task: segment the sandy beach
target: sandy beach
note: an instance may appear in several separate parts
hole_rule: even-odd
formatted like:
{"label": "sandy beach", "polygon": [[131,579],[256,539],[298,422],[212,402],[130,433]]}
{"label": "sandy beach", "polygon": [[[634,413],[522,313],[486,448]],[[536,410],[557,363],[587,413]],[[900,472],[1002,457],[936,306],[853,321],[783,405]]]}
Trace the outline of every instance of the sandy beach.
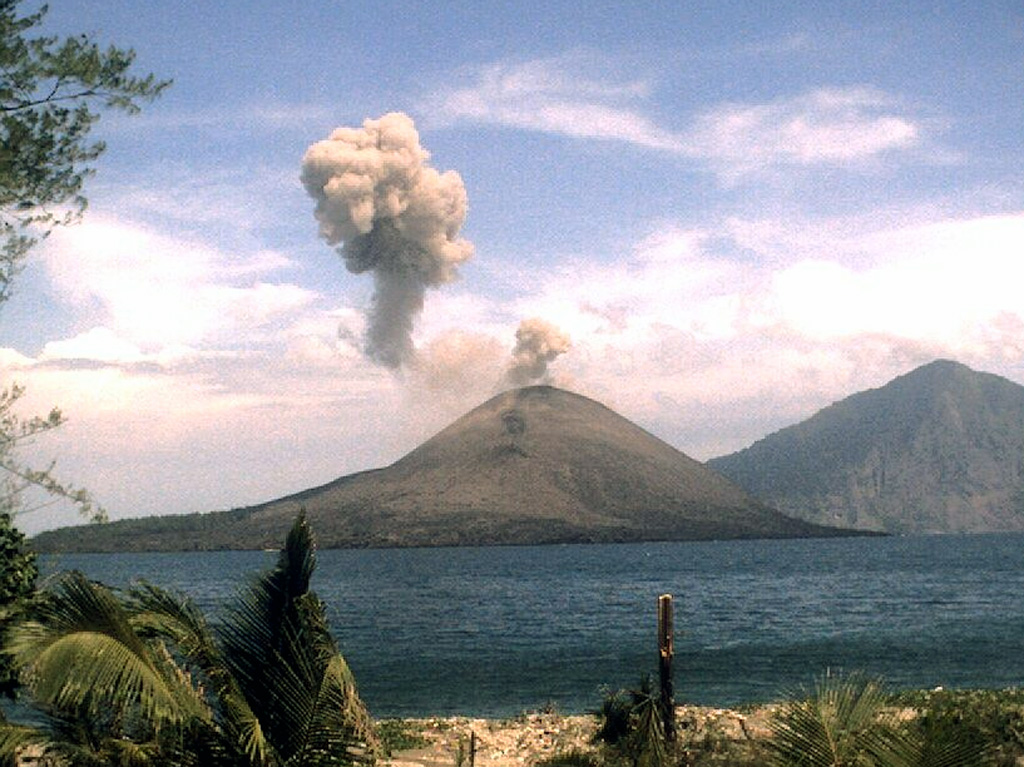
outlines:
{"label": "sandy beach", "polygon": [[[531,712],[507,719],[499,720],[459,717],[415,719],[402,720],[409,732],[420,735],[428,744],[415,748],[397,751],[385,762],[393,767],[455,767],[462,753],[464,765],[469,765],[470,741],[475,741],[474,767],[516,767],[533,764],[548,757],[571,751],[590,751],[598,748],[593,742],[599,721],[594,714],[569,715],[547,712]],[[710,744],[717,741],[750,742],[766,736],[765,722],[771,707],[764,706],[745,711],[688,706],[679,706],[677,710],[677,720],[685,738],[693,742]]]}

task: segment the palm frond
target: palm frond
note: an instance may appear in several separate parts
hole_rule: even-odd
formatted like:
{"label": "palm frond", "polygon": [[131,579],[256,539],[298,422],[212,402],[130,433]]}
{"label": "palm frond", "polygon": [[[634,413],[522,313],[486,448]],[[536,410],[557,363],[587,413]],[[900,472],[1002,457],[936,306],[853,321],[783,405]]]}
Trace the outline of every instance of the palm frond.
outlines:
{"label": "palm frond", "polygon": [[276,755],[270,743],[266,737],[258,718],[244,700],[239,700],[236,705],[229,704],[231,712],[229,716],[231,740],[252,764],[268,764],[275,760]]}
{"label": "palm frond", "polygon": [[37,619],[19,626],[12,635],[12,648],[18,661],[26,668],[29,686],[40,704],[64,710],[80,710],[92,715],[133,710],[157,726],[162,723],[179,723],[186,718],[204,714],[197,694],[186,675],[181,674],[168,657],[144,642],[132,627],[129,614],[109,589],[89,581],[79,574],[71,573],[44,597]]}
{"label": "palm frond", "polygon": [[353,761],[353,749],[371,753],[374,741],[372,722],[357,693],[355,682],[327,628],[324,605],[308,588],[315,565],[315,545],[304,515],[300,515],[291,529],[275,568],[254,581],[239,597],[218,630],[228,668],[259,721],[264,736],[285,764],[318,764],[322,760]]}
{"label": "palm frond", "polygon": [[202,613],[188,597],[142,582],[129,591],[128,609],[131,614],[130,623],[139,636],[149,639],[155,638],[166,641],[173,649],[176,659],[189,669],[195,670],[214,685],[216,693],[227,692],[226,687],[231,685],[230,675],[224,665],[224,659],[214,635]]}
{"label": "palm frond", "polygon": [[660,706],[656,698],[652,696],[642,700],[634,710],[633,714],[636,720],[633,735],[635,739],[635,762],[638,767],[661,767],[668,762],[668,752]]}
{"label": "palm frond", "polygon": [[130,613],[130,620],[133,627],[141,636],[160,636],[171,640],[188,656],[216,651],[212,636],[205,618],[189,597],[159,587],[141,580],[129,590],[127,607]]}
{"label": "palm frond", "polygon": [[155,767],[164,763],[162,746],[156,741],[137,743],[127,739],[120,738],[107,740],[104,744],[103,755],[120,767]]}
{"label": "palm frond", "polygon": [[219,633],[233,672],[243,685],[253,684],[258,685],[268,665],[285,645],[287,632],[300,630],[296,617],[296,604],[301,597],[308,593],[310,580],[315,568],[315,548],[310,527],[301,513],[288,535],[275,567],[257,577],[238,597]]}
{"label": "palm frond", "polygon": [[[109,722],[75,713],[51,709],[45,714],[47,737],[45,745],[46,764],[73,765],[77,767],[110,767],[114,765],[133,765],[137,767],[163,765],[158,759],[161,750],[157,739],[158,733],[150,727],[144,732],[133,732],[129,734],[121,730],[112,730]],[[162,731],[164,738],[171,728]]]}
{"label": "palm frond", "polygon": [[954,739],[950,739],[941,742],[924,740],[915,750],[909,762],[914,767],[983,767],[994,764],[993,751],[989,744],[982,744]]}
{"label": "palm frond", "polygon": [[145,718],[155,722],[179,723],[194,710],[183,699],[178,689],[151,664],[112,637],[102,634],[81,631],[63,637],[49,644],[45,651],[37,656],[29,669],[29,683],[36,698],[45,705],[97,714],[109,709],[126,710],[137,706]]}
{"label": "palm frond", "polygon": [[328,629],[324,604],[308,589],[315,566],[315,545],[303,515],[294,524],[275,567],[252,582],[214,628],[187,597],[143,583],[122,594],[71,572],[45,592],[34,618],[16,628],[12,646],[47,724],[48,750],[68,764],[118,764],[142,767],[244,765],[248,767],[311,767],[372,761],[377,753],[373,722],[358,694],[354,678]]}
{"label": "palm frond", "polygon": [[252,764],[266,764],[271,761],[272,747],[267,741],[260,723],[226,664],[214,633],[203,615],[188,597],[142,582],[131,590],[133,624],[142,635],[160,637],[172,643],[182,662],[195,669],[211,685],[212,702],[216,705],[223,750],[240,752]]}
{"label": "palm frond", "polygon": [[48,643],[68,634],[80,631],[104,634],[114,638],[139,655],[145,654],[145,645],[132,628],[128,614],[113,592],[109,588],[87,580],[80,572],[68,572],[61,577],[41,597],[35,609],[35,618],[21,625],[12,638],[10,649],[23,662],[31,663],[33,655],[44,651]]}
{"label": "palm frond", "polygon": [[289,751],[289,764],[317,764],[319,759],[327,756],[341,762],[371,761],[375,757],[377,745],[372,719],[358,695],[354,679],[349,668],[341,655],[337,653],[320,667],[315,680],[309,680],[302,685],[301,699],[292,698],[301,714],[294,723]]}
{"label": "palm frond", "polygon": [[[986,728],[985,715],[993,710],[978,709],[978,702],[967,698],[958,703],[954,703],[943,695],[939,695],[928,704],[908,726],[913,746],[909,763],[915,767],[979,767],[986,765],[1010,763],[1005,754],[999,754],[997,730]],[[996,713],[995,722],[1009,722]]]}
{"label": "palm frond", "polygon": [[655,690],[650,676],[645,676],[637,689],[611,691],[605,698],[601,710],[602,723],[594,739],[605,743],[636,767],[660,767],[668,763],[670,757],[668,744],[665,735],[661,704],[660,693]]}
{"label": "palm frond", "polygon": [[880,680],[858,674],[844,676],[827,673],[816,682],[815,691],[810,696],[783,704],[769,722],[771,736],[767,743],[770,763],[779,767],[851,767],[864,764],[901,765],[906,763],[908,746],[895,718],[888,708],[888,698]]}

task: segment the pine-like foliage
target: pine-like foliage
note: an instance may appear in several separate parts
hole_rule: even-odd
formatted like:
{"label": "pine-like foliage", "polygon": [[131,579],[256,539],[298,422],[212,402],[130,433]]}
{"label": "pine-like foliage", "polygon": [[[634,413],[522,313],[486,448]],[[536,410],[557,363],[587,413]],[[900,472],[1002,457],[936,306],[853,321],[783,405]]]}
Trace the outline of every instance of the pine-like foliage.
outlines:
{"label": "pine-like foliage", "polygon": [[104,49],[86,35],[64,38],[38,34],[47,12],[46,5],[24,15],[18,10],[22,0],[0,0],[0,302],[9,296],[12,281],[37,237],[46,235],[53,226],[77,220],[87,204],[81,188],[92,171],[90,164],[106,149],[102,141],[91,141],[88,136],[102,109],[136,113],[140,103],[155,99],[170,83],[157,80],[152,74],[137,77],[132,71],[134,51],[111,46]]}

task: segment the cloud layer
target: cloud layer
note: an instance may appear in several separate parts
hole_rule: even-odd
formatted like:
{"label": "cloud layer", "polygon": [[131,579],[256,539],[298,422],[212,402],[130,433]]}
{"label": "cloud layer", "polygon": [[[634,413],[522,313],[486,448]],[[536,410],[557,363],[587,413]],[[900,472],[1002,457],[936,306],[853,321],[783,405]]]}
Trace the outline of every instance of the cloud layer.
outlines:
{"label": "cloud layer", "polygon": [[[114,222],[87,224],[64,232],[47,247],[47,263],[60,294],[80,307],[91,324],[67,338],[53,338],[35,358],[7,349],[1,357],[8,377],[29,385],[29,407],[41,412],[58,403],[73,417],[68,427],[38,447],[113,507],[114,515],[203,509],[259,500],[352,471],[387,463],[496,390],[520,317],[545,317],[543,336],[558,343],[531,345],[520,327],[519,351],[530,345],[533,360],[556,364],[560,375],[700,459],[738,448],[853,391],[875,385],[934,357],[949,356],[990,371],[1010,373],[1024,356],[1024,303],[1019,245],[1024,239],[1024,214],[960,218],[938,217],[870,230],[860,222],[820,221],[788,226],[764,220],[725,218],[700,228],[661,227],[616,260],[566,261],[553,265],[545,278],[507,302],[458,290],[436,295],[417,334],[418,362],[400,379],[379,371],[337,337],[338,322],[358,323],[358,313],[272,276],[284,266],[280,258],[258,253],[240,258]],[[219,463],[218,477],[187,506],[131,479],[136,474],[172,489],[182,472],[206,472],[203,461]],[[318,458],[282,471],[269,486],[250,473],[278,471],[281,454],[314,449]]]}
{"label": "cloud layer", "polygon": [[565,57],[513,63],[492,63],[466,75],[464,85],[441,89],[428,100],[427,109],[440,119],[458,123],[488,124],[590,140],[616,142],[684,157],[713,171],[728,183],[774,167],[844,166],[877,158],[891,152],[909,149],[921,143],[922,126],[892,96],[872,87],[821,88],[760,104],[725,103],[706,109],[681,126],[662,127],[644,113],[653,87],[642,80],[596,79],[590,76],[586,59]]}

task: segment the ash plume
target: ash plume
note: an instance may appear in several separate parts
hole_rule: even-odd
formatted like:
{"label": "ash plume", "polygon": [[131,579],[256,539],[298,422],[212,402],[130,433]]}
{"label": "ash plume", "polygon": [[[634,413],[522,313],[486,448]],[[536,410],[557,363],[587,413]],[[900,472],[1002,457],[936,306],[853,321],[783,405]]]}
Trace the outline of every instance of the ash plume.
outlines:
{"label": "ash plume", "polygon": [[458,266],[473,255],[473,244],[458,236],[467,212],[467,195],[460,175],[452,170],[440,173],[428,164],[429,153],[421,147],[413,119],[402,113],[389,113],[378,119],[366,119],[361,128],[339,127],[325,140],[312,144],[303,156],[301,178],[305,190],[317,202],[314,213],[322,237],[339,251],[350,273],[372,273],[375,287],[368,315],[363,349],[372,360],[394,369],[412,361],[415,356],[412,333],[416,317],[422,311],[426,289],[455,280]]}
{"label": "ash plume", "polygon": [[506,373],[506,380],[513,385],[520,386],[536,382],[544,382],[549,381],[548,364],[560,355],[568,351],[571,345],[569,336],[554,325],[540,318],[531,318],[522,321],[516,332],[516,344],[512,353],[512,361]]}

